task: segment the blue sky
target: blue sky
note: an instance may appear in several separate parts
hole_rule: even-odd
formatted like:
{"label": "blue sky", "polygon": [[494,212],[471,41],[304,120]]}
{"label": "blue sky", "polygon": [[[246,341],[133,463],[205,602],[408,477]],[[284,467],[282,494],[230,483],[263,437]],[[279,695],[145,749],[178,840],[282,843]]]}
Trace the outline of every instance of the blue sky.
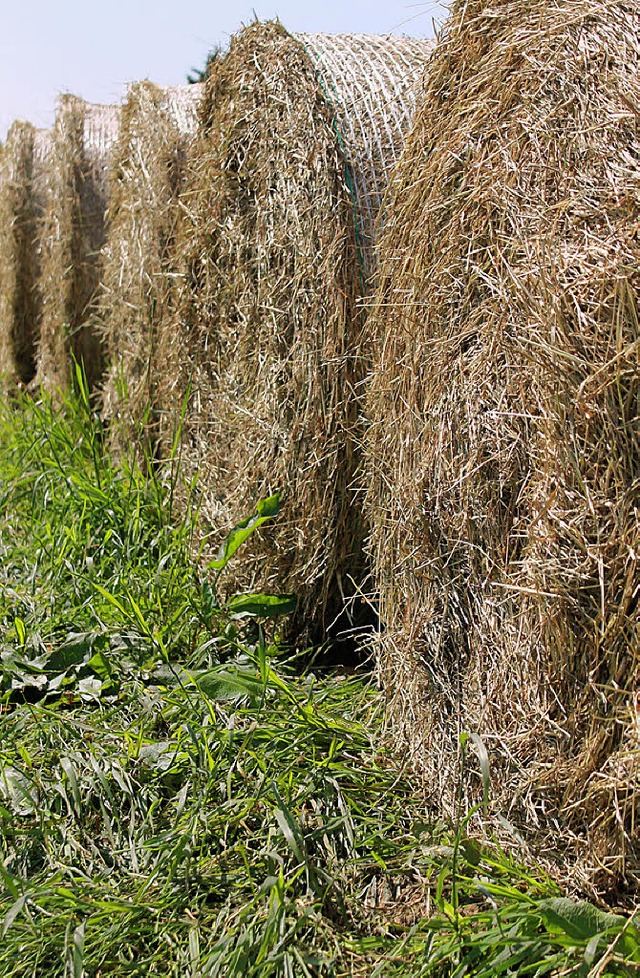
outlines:
{"label": "blue sky", "polygon": [[129,81],[147,78],[161,85],[183,84],[190,67],[203,65],[207,51],[217,43],[227,44],[229,37],[257,15],[262,20],[277,16],[287,28],[296,31],[327,32],[403,33],[419,37],[433,36],[433,20],[442,21],[446,15],[444,3],[434,0],[418,3],[399,0],[330,0],[308,5],[289,0],[187,0],[81,0],[16,0],[3,6],[0,35],[0,140],[14,119],[24,118],[39,126],[51,126],[57,94],[69,91],[93,102],[119,102]]}

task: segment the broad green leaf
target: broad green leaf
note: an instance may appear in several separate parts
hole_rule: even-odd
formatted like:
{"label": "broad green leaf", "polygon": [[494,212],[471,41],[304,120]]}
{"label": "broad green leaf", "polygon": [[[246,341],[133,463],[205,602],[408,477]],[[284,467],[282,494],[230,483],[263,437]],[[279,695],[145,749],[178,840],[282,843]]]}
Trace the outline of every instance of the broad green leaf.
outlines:
{"label": "broad green leaf", "polygon": [[110,680],[111,675],[111,669],[109,661],[103,651],[97,651],[88,662],[86,665],[104,681]]}
{"label": "broad green leaf", "polygon": [[538,907],[546,927],[552,933],[564,933],[571,939],[585,944],[598,934],[611,935],[622,930],[627,922],[621,915],[605,912],[585,901],[576,901],[563,897],[555,897],[541,900]]}
{"label": "broad green leaf", "polygon": [[264,690],[264,683],[252,672],[237,670],[215,669],[193,678],[199,690],[210,699],[219,701],[236,699],[246,695],[254,701],[262,697]]}
{"label": "broad green leaf", "polygon": [[219,571],[223,569],[239,548],[251,534],[268,520],[279,514],[283,504],[282,493],[277,493],[258,502],[255,513],[238,524],[231,530],[221,547],[217,558],[208,565],[210,569]]}
{"label": "broad green leaf", "polygon": [[278,883],[278,878],[274,876],[268,876],[259,887],[259,893],[267,893],[271,891]]}
{"label": "broad green leaf", "polygon": [[50,655],[47,662],[47,671],[55,673],[61,672],[73,665],[80,663],[86,658],[92,656],[95,642],[100,637],[98,632],[75,633],[71,632],[67,637]]}
{"label": "broad green leaf", "polygon": [[591,967],[594,963],[601,937],[601,935],[597,934],[588,941],[585,949],[583,958],[587,967]]}
{"label": "broad green leaf", "polygon": [[237,616],[246,616],[264,618],[271,618],[292,613],[297,607],[297,597],[292,594],[275,594],[247,593],[234,596],[227,602],[226,609],[230,614]]}
{"label": "broad green leaf", "polygon": [[462,838],[460,845],[465,858],[468,863],[474,866],[478,866],[482,859],[482,850],[477,841],[468,837],[463,839]]}
{"label": "broad green leaf", "polygon": [[170,741],[164,741],[143,745],[140,749],[138,755],[138,759],[150,767],[155,768],[159,771],[163,772],[169,770],[174,764],[178,753],[178,749],[176,744]]}
{"label": "broad green leaf", "polygon": [[34,674],[27,672],[22,672],[17,670],[12,674],[11,683],[11,688],[15,690],[20,690],[30,688],[40,690],[46,690],[50,685],[48,677],[43,674]]}

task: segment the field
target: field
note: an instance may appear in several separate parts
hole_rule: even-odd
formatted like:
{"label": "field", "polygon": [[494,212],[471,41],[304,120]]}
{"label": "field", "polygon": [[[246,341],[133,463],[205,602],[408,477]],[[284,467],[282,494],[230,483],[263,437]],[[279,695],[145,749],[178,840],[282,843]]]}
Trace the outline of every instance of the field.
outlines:
{"label": "field", "polygon": [[[468,806],[460,790],[455,823],[438,823],[426,805],[424,787],[393,753],[384,726],[384,703],[370,675],[321,670],[311,653],[296,661],[277,642],[278,622],[295,604],[291,595],[220,597],[227,561],[242,561],[242,542],[254,531],[267,537],[281,505],[278,497],[266,500],[231,533],[217,560],[204,567],[191,555],[196,512],[177,520],[172,500],[182,479],[178,449],[163,484],[143,458],[115,464],[103,450],[103,430],[78,371],[74,390],[60,408],[26,398],[3,408],[0,423],[0,573],[2,685],[0,728],[1,907],[0,976],[266,976],[581,975],[631,975],[640,972],[640,935],[634,920],[566,894],[531,859],[516,835],[510,852],[473,839],[482,808]],[[463,759],[488,786],[487,756],[479,739],[463,742]]]}

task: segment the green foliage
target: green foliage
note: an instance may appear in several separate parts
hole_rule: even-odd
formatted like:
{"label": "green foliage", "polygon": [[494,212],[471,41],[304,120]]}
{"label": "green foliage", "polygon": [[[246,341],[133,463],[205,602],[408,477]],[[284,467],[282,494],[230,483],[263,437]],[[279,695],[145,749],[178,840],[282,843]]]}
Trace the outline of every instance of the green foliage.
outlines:
{"label": "green foliage", "polygon": [[207,54],[204,67],[200,69],[193,67],[187,75],[187,83],[192,84],[205,82],[209,75],[213,64],[219,59],[222,53],[222,47],[217,45]]}
{"label": "green foliage", "polygon": [[[2,452],[0,565],[1,689],[9,701],[39,699],[42,695],[86,698],[116,693],[123,678],[157,668],[159,663],[208,665],[236,652],[244,636],[244,619],[271,620],[295,609],[294,595],[237,594],[227,603],[219,602],[216,587],[224,566],[253,531],[278,514],[281,504],[278,497],[258,502],[256,514],[232,529],[212,567],[216,572],[213,580],[203,577],[193,556],[195,513],[174,521],[171,487],[162,485],[150,464],[145,465],[146,476],[134,465],[115,466],[103,451],[101,422],[92,412],[82,374],[76,374],[76,392],[59,412],[48,402],[37,404],[25,397],[18,412],[6,413],[0,420],[0,448]],[[258,641],[265,643],[264,630],[258,628]]]}
{"label": "green foliage", "polygon": [[[367,678],[299,676],[274,638],[275,615],[294,609],[292,596],[245,594],[220,602],[216,585],[229,559],[242,560],[242,544],[256,527],[278,516],[281,499],[265,500],[230,533],[217,560],[203,570],[193,558],[194,512],[178,520],[172,509],[172,488],[153,474],[153,467],[115,466],[103,452],[102,431],[79,377],[79,391],[59,410],[26,399],[0,417],[0,690],[0,975],[25,976],[296,976],[629,975],[640,969],[640,937],[634,921],[564,897],[542,873],[529,872],[497,848],[481,845],[472,837],[473,809],[452,830],[430,823],[419,787],[383,747],[381,699]],[[489,761],[478,736],[462,741],[473,745],[486,785]]]}

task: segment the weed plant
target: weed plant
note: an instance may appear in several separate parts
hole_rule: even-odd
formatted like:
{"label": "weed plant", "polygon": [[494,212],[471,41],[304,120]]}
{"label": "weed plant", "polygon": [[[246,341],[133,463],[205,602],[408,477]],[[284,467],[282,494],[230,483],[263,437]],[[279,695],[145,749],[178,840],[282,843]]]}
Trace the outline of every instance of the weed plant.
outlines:
{"label": "weed plant", "polygon": [[205,568],[193,555],[195,512],[176,518],[172,503],[176,468],[161,482],[150,465],[113,464],[103,450],[102,432],[79,373],[75,391],[59,409],[27,399],[3,409],[0,421],[0,637],[2,709],[0,716],[0,976],[58,978],[152,975],[196,978],[348,976],[630,975],[640,971],[640,936],[633,920],[563,896],[545,874],[526,870],[511,856],[471,839],[472,809],[451,828],[432,823],[418,784],[385,747],[380,697],[367,677],[301,675],[276,640],[277,615],[294,608],[291,595],[239,595],[222,604],[217,583],[229,560],[242,560],[242,541],[278,517],[279,497],[266,500],[231,532],[217,560]]}

